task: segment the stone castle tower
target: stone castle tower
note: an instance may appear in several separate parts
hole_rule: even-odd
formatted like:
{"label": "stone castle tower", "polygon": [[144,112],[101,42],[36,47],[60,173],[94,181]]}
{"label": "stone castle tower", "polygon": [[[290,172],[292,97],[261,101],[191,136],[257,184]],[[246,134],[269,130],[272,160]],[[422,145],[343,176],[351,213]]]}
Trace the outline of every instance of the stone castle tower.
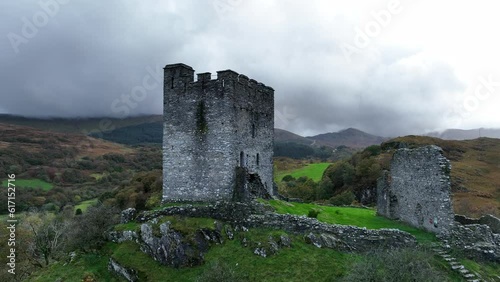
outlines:
{"label": "stone castle tower", "polygon": [[237,171],[243,171],[245,187],[249,181],[257,180],[268,193],[273,195],[273,147],[274,113],[274,92],[272,88],[231,70],[217,71],[217,78],[213,80],[210,73],[197,73],[197,81],[194,81],[194,69],[184,64],[171,64],[164,67],[164,126],[163,149],[163,201],[210,201],[234,199],[236,183],[241,183],[242,176]]}

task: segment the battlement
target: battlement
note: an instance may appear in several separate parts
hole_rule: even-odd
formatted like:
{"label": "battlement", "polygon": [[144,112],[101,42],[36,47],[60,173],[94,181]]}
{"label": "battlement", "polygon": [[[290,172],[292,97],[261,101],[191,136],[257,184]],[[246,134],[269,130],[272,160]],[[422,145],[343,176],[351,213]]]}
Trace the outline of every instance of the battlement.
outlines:
{"label": "battlement", "polygon": [[211,82],[230,83],[234,81],[235,84],[238,83],[241,85],[263,92],[274,92],[273,88],[266,85],[253,79],[249,79],[246,75],[238,73],[234,71],[229,69],[225,70],[217,71],[217,77],[213,80],[211,72],[198,73],[196,81],[194,79],[194,73],[195,71],[192,67],[182,63],[177,63],[175,64],[169,64],[164,67],[165,73],[165,77],[170,81],[176,78],[182,78],[184,82],[196,84],[203,83]]}
{"label": "battlement", "polygon": [[194,71],[192,67],[182,63],[178,63],[174,64],[170,64],[165,66],[164,69],[164,70],[166,69],[183,68],[187,69],[192,70]]}

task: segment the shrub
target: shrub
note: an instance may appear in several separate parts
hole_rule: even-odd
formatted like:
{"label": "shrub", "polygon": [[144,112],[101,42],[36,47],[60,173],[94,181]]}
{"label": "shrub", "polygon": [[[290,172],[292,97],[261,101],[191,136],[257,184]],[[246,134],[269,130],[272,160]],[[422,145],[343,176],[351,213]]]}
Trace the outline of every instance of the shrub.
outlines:
{"label": "shrub", "polygon": [[80,249],[84,251],[87,251],[91,249],[98,248],[105,243],[105,233],[110,227],[118,222],[118,210],[108,206],[100,204],[102,205],[89,207],[86,212],[74,219],[72,222],[67,235],[68,237],[68,247],[70,252],[76,249]]}
{"label": "shrub", "polygon": [[309,209],[308,216],[308,217],[313,218],[317,218],[317,217],[320,213],[321,211],[318,209],[311,209],[310,211]]}
{"label": "shrub", "polygon": [[283,182],[288,182],[296,179],[292,176],[290,175],[285,175],[282,179]]}
{"label": "shrub", "polygon": [[159,195],[152,195],[146,202],[146,206],[145,204],[146,209],[152,209],[160,205],[161,203],[161,196]]}
{"label": "shrub", "polygon": [[329,200],[330,204],[338,206],[346,205],[350,205],[355,199],[355,195],[351,192],[350,191],[346,191],[334,197],[333,197]]}

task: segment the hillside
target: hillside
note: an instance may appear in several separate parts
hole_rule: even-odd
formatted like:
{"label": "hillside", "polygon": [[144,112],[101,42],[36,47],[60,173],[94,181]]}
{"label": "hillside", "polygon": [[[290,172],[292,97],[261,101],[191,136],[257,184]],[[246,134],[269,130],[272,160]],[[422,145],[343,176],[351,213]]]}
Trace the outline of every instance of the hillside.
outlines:
{"label": "hillside", "polygon": [[154,122],[162,121],[163,119],[162,115],[150,115],[122,118],[123,119],[106,117],[88,118],[32,118],[12,115],[0,114],[0,123],[24,126],[32,127],[37,129],[57,132],[85,134],[89,132],[105,131],[112,127],[117,128]]}
{"label": "hillside", "polygon": [[478,138],[482,137],[495,138],[500,138],[500,129],[482,128],[465,130],[459,129],[448,129],[442,132],[431,132],[425,135],[432,137],[434,137],[446,140],[469,140]]}
{"label": "hillside", "polygon": [[66,151],[70,154],[76,153],[79,156],[97,157],[109,153],[115,153],[120,154],[133,152],[133,150],[122,145],[110,142],[105,140],[89,137],[82,134],[73,134],[54,132],[31,127],[2,123],[0,123],[0,149],[16,148],[14,149],[32,153],[42,153],[51,150],[56,150],[64,155]]}
{"label": "hillside", "polygon": [[101,133],[97,133],[91,134],[91,136],[101,138],[113,142],[125,144],[129,145],[146,144],[161,144],[163,139],[163,123],[161,120],[160,122],[144,123],[140,124],[121,127],[114,130]]}
{"label": "hillside", "polygon": [[386,138],[369,134],[365,132],[352,128],[347,129],[336,132],[328,133],[307,137],[307,138],[315,141],[320,144],[332,147],[345,146],[353,148],[363,148],[367,147],[371,145],[378,145],[388,139]]}
{"label": "hillside", "polygon": [[281,129],[275,128],[274,131],[274,141],[277,142],[292,142],[305,145],[311,145],[314,141],[291,132]]}
{"label": "hillside", "polygon": [[[91,200],[114,188],[124,181],[128,181],[136,171],[148,171],[161,168],[161,153],[158,147],[137,147],[133,148],[80,134],[52,132],[30,127],[0,123],[0,175],[3,175],[1,183],[5,180],[7,174],[15,174],[17,187],[22,188],[22,192],[18,193],[16,211],[20,212],[33,207],[48,210],[52,210],[68,208],[87,200]],[[0,198],[0,213],[7,213],[6,193],[1,193]]]}

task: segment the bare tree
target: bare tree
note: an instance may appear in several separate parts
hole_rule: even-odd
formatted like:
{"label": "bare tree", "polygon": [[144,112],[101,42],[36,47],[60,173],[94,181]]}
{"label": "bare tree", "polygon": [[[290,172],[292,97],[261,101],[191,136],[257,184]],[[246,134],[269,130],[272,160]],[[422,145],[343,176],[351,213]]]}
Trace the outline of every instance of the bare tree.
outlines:
{"label": "bare tree", "polygon": [[38,213],[32,213],[27,216],[24,224],[30,235],[27,241],[27,250],[35,260],[33,263],[42,265],[40,260],[41,258],[46,267],[49,263],[51,258],[55,258],[62,253],[64,242],[64,238],[67,228],[67,224],[61,219],[49,214],[37,212]]}

